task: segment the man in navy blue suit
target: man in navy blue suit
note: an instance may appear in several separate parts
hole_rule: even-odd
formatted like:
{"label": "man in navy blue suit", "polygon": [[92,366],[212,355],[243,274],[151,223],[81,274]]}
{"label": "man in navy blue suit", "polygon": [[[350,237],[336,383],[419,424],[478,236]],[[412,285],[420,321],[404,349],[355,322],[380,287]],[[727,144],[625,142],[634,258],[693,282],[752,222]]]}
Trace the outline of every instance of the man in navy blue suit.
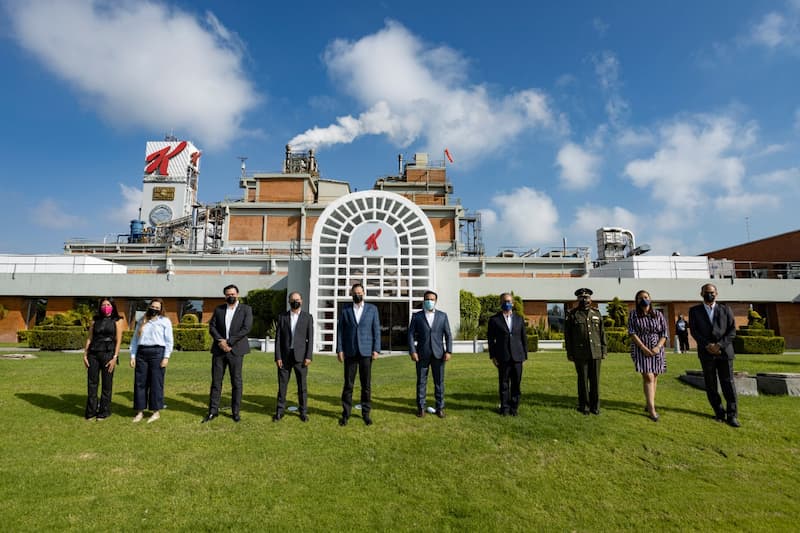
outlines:
{"label": "man in navy blue suit", "polygon": [[338,318],[336,340],[338,361],[344,363],[344,385],[341,399],[343,411],[338,425],[345,426],[348,422],[352,407],[352,395],[356,372],[358,372],[360,378],[362,415],[365,425],[372,425],[371,413],[371,370],[372,360],[377,359],[381,348],[379,317],[377,307],[364,301],[364,289],[362,283],[355,283],[351,289],[352,303],[344,306]]}
{"label": "man in navy blue suit", "polygon": [[444,403],[444,374],[445,362],[450,360],[452,349],[452,337],[448,318],[446,313],[435,309],[438,297],[434,291],[429,290],[424,293],[423,299],[423,310],[413,314],[409,325],[408,336],[410,358],[416,363],[417,381],[417,417],[425,417],[426,392],[428,369],[432,370],[435,390],[436,414],[439,418],[445,418]]}
{"label": "man in navy blue suit", "polygon": [[501,311],[489,318],[487,336],[491,361],[498,368],[500,405],[499,413],[504,416],[508,415],[517,416],[521,395],[521,384],[523,364],[527,358],[527,337],[524,319],[519,315],[513,313],[513,296],[509,293],[503,293],[500,297]]}

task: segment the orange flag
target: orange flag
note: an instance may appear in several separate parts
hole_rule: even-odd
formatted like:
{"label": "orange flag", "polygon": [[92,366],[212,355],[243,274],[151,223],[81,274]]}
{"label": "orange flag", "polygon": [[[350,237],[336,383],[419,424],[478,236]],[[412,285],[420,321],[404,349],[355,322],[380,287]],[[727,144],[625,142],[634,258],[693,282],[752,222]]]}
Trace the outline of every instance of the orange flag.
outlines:
{"label": "orange flag", "polygon": [[445,155],[446,156],[450,163],[454,163],[454,161],[449,149],[446,148],[444,151]]}

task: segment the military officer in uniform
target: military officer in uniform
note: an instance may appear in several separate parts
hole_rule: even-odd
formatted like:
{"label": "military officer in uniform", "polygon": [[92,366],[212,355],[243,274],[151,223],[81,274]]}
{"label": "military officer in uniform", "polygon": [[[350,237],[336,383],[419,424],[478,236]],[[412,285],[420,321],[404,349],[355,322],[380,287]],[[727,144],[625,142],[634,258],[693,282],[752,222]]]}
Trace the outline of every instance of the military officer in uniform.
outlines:
{"label": "military officer in uniform", "polygon": [[574,363],[577,375],[578,401],[577,410],[585,415],[592,414],[599,415],[599,380],[601,361],[607,354],[606,340],[602,317],[599,311],[592,307],[592,297],[593,291],[587,288],[580,288],[575,293],[577,300],[577,305],[567,313],[565,321],[565,346],[568,359]]}

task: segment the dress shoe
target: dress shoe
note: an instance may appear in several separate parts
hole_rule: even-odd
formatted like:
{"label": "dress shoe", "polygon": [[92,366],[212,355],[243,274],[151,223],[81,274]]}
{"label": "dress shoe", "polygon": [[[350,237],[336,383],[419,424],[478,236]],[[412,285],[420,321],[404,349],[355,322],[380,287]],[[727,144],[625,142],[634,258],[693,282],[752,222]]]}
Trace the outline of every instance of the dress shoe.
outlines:
{"label": "dress shoe", "polygon": [[600,412],[599,408],[593,408],[595,409],[590,409],[591,414],[598,415],[600,414]]}
{"label": "dress shoe", "polygon": [[416,415],[418,418],[422,418],[425,417],[426,413],[424,408],[421,408],[417,410]]}
{"label": "dress shoe", "polygon": [[160,413],[157,411],[156,411],[148,418],[147,422],[148,424],[156,421],[160,419]]}
{"label": "dress shoe", "polygon": [[236,413],[232,415],[232,417],[233,421],[237,423],[240,422],[241,418],[240,414],[238,413]]}
{"label": "dress shoe", "polygon": [[144,416],[142,412],[140,412],[136,414],[136,415],[133,419],[133,423],[137,423],[141,421],[142,420]]}
{"label": "dress shoe", "polygon": [[446,415],[444,409],[437,409],[435,415],[441,419],[445,418]]}
{"label": "dress shoe", "polygon": [[209,413],[202,419],[201,423],[206,423],[218,417],[218,414],[214,413]]}
{"label": "dress shoe", "polygon": [[374,423],[369,415],[364,415],[363,418],[364,424],[368,426],[370,426]]}
{"label": "dress shoe", "polygon": [[281,414],[276,414],[272,416],[272,421],[275,422],[279,422],[283,417],[283,415]]}
{"label": "dress shoe", "polygon": [[300,414],[300,420],[303,422],[307,422],[308,420],[308,415],[304,413]]}
{"label": "dress shoe", "polygon": [[741,426],[741,425],[736,416],[731,416],[727,418],[727,424],[733,427],[737,428]]}
{"label": "dress shoe", "polygon": [[339,425],[342,426],[346,426],[348,423],[348,418],[343,416],[339,420]]}
{"label": "dress shoe", "polygon": [[719,422],[721,423],[726,421],[726,419],[725,414],[721,413],[716,413],[713,418],[714,418],[714,421]]}
{"label": "dress shoe", "polygon": [[509,412],[508,410],[500,409],[498,409],[498,414],[501,416],[508,416]]}
{"label": "dress shoe", "polygon": [[518,416],[518,411],[515,409],[513,409],[509,411],[510,416],[514,417]]}
{"label": "dress shoe", "polygon": [[587,416],[590,414],[588,409],[587,409],[583,407],[577,407],[576,410],[580,413]]}

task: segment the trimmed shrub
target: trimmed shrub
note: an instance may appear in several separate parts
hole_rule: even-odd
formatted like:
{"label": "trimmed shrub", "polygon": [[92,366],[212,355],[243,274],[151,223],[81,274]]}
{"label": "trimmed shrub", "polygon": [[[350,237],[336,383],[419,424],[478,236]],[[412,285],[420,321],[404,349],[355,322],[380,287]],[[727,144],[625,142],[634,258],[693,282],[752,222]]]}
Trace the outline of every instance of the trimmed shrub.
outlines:
{"label": "trimmed shrub", "polygon": [[530,334],[527,336],[528,352],[530,353],[534,352],[538,352],[538,343],[539,337],[534,334]]}
{"label": "trimmed shrub", "polygon": [[186,325],[194,325],[199,324],[199,320],[197,316],[195,314],[191,313],[187,313],[182,317],[181,322],[180,321],[182,327]]}
{"label": "trimmed shrub", "polygon": [[758,328],[752,328],[747,326],[743,326],[737,330],[736,335],[739,336],[747,336],[766,337],[770,337],[774,336],[774,330],[770,329]]}
{"label": "trimmed shrub", "polygon": [[733,339],[733,345],[735,353],[740,354],[780,354],[784,352],[785,346],[785,341],[783,337],[751,336],[738,336]]}
{"label": "trimmed shrub", "polygon": [[17,342],[19,343],[23,343],[28,342],[30,334],[32,330],[18,330],[17,333]]}
{"label": "trimmed shrub", "polygon": [[127,330],[122,332],[122,336],[121,343],[123,345],[130,345],[134,331],[135,330]]}
{"label": "trimmed shrub", "polygon": [[183,324],[179,327],[173,327],[174,349],[178,351],[206,351],[210,350],[213,340],[206,325],[202,324],[197,324],[191,327],[187,324]]}
{"label": "trimmed shrub", "polygon": [[630,353],[630,339],[627,328],[615,327],[605,329],[607,346],[607,352],[610,353],[614,352],[619,353]]}
{"label": "trimmed shrub", "polygon": [[38,326],[29,332],[28,337],[28,343],[29,347],[50,351],[76,349],[80,349],[84,347],[87,339],[87,330],[82,326]]}
{"label": "trimmed shrub", "polygon": [[278,290],[266,289],[255,289],[248,292],[247,296],[242,300],[247,304],[251,306],[253,311],[253,326],[249,336],[256,338],[264,338],[267,334],[270,324],[277,319],[278,315],[287,309],[287,289]]}

